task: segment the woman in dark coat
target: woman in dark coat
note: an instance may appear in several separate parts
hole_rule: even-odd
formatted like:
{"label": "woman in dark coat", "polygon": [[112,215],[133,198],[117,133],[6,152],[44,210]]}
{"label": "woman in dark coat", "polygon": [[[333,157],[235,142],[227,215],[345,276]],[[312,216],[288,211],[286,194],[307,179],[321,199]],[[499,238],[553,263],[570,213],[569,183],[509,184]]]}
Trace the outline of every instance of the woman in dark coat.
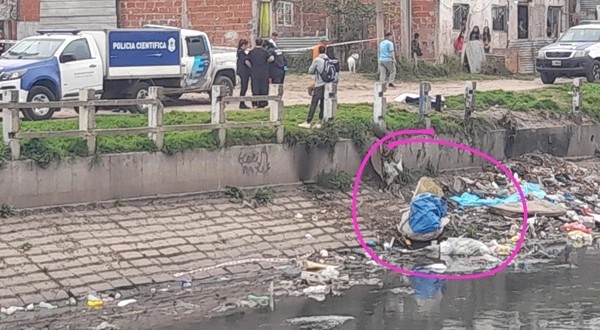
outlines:
{"label": "woman in dark coat", "polygon": [[[247,50],[249,46],[249,42],[245,39],[241,39],[239,42],[237,52],[237,64],[236,66],[237,74],[240,78],[241,82],[241,87],[240,96],[246,96],[247,91],[249,86],[250,76],[250,68],[246,64],[246,60],[248,59]],[[240,102],[239,109],[250,109],[244,102]]]}

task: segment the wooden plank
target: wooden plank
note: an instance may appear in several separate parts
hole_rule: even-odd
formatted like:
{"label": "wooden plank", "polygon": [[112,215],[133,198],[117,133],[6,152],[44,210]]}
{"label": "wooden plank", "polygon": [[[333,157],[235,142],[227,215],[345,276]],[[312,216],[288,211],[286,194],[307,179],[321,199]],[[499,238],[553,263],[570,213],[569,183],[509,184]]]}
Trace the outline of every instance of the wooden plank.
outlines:
{"label": "wooden plank", "polygon": [[23,139],[44,138],[59,138],[78,137],[83,138],[87,136],[89,133],[77,130],[70,130],[66,131],[56,131],[34,132],[19,132],[14,134],[17,139]]}
{"label": "wooden plank", "polygon": [[232,97],[228,96],[223,98],[223,102],[228,103],[250,102],[269,101],[279,101],[281,98],[281,96],[273,95],[266,95],[264,96],[250,96],[238,97],[240,96]]}
{"label": "wooden plank", "polygon": [[77,101],[65,101],[43,102],[6,103],[2,108],[15,109],[42,108],[46,107],[57,108],[68,108],[88,106],[102,107],[117,106],[144,105],[160,104],[160,100],[144,99],[129,99],[125,100],[95,100],[87,102]]}

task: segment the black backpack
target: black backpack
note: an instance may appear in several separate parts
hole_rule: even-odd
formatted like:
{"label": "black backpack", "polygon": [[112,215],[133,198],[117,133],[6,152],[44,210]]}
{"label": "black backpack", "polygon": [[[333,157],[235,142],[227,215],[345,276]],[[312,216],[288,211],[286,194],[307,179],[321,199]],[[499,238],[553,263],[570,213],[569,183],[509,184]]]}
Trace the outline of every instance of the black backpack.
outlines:
{"label": "black backpack", "polygon": [[322,72],[320,74],[321,80],[326,83],[331,83],[336,81],[338,76],[339,68],[339,61],[336,59],[324,59],[324,68]]}

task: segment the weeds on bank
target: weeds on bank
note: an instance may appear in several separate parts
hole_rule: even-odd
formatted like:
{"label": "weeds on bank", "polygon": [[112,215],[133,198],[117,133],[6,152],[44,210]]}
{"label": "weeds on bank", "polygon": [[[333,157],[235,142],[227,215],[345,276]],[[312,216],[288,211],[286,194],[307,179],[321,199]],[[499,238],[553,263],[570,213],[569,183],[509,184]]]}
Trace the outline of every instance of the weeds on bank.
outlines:
{"label": "weeds on bank", "polygon": [[353,185],[353,181],[352,176],[345,172],[336,170],[334,170],[327,172],[323,172],[317,176],[317,185],[325,189],[334,190],[342,192],[347,192],[351,190]]}
{"label": "weeds on bank", "polygon": [[15,215],[16,215],[16,210],[12,205],[6,204],[0,204],[0,218],[9,218]]}
{"label": "weeds on bank", "polygon": [[247,196],[243,190],[237,187],[226,187],[226,190],[222,193],[232,202],[241,202],[251,207],[262,206],[270,204],[276,196],[276,192],[272,189],[267,187],[257,189],[252,197]]}
{"label": "weeds on bank", "polygon": [[[368,148],[377,138],[381,138],[389,131],[421,127],[418,114],[391,106],[386,115],[387,130],[383,130],[372,124],[372,105],[366,104],[341,104],[338,108],[338,116],[334,122],[325,124],[320,130],[309,130],[296,127],[306,118],[307,106],[298,105],[285,108],[285,134],[284,141],[289,147],[303,142],[309,151],[319,148],[328,149],[331,153],[340,138],[351,139],[359,151],[366,152]],[[478,110],[487,110],[499,107],[515,111],[550,111],[560,113],[570,113],[571,106],[570,85],[557,85],[543,89],[521,92],[496,91],[476,92],[476,105]],[[45,167],[65,157],[87,156],[86,142],[77,138],[53,138],[51,139],[34,139],[23,141],[22,155]],[[188,150],[199,149],[215,150],[219,146],[211,131],[170,132],[165,135],[164,147],[162,151],[170,155]],[[99,137],[97,143],[97,152],[101,154],[144,151],[149,152],[159,151],[146,135],[116,136]],[[475,124],[465,125],[462,118],[442,113],[431,114],[431,121],[434,129],[440,133],[461,133],[467,135],[472,134],[476,128],[483,129],[491,124],[477,118],[474,119]],[[275,132],[270,129],[229,129],[227,133],[226,146],[271,143],[275,141]],[[147,125],[147,117],[143,115],[128,115],[124,116],[106,115],[97,117],[97,128],[123,128],[142,127]],[[45,121],[22,123],[22,131],[56,131],[77,129],[77,119],[61,119]],[[210,114],[195,112],[170,112],[165,114],[165,125],[203,123],[210,123]],[[584,100],[583,108],[591,117],[600,119],[600,111],[592,106],[600,102],[600,85],[587,84],[583,86]],[[231,111],[227,113],[227,120],[232,122],[269,120],[269,114],[267,110],[257,111]],[[463,95],[446,97],[446,106],[452,110],[462,110],[464,106]],[[0,166],[10,159],[8,148],[0,145]]]}

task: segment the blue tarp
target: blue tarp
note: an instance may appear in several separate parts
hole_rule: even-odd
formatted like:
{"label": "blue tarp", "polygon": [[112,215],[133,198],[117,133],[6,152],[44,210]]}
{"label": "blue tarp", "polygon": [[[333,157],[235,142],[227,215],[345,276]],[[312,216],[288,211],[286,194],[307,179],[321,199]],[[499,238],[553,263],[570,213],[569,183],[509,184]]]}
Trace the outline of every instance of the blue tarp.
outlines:
{"label": "blue tarp", "polygon": [[436,195],[428,193],[424,193],[416,196],[411,203],[411,213],[408,222],[413,232],[419,234],[424,234],[438,231],[442,226],[442,218],[447,214],[447,205],[446,201]]}
{"label": "blue tarp", "polygon": [[[469,207],[492,206],[505,204],[516,203],[521,201],[520,197],[518,193],[511,195],[503,199],[501,198],[485,199],[475,195],[468,193],[464,193],[460,196],[456,196],[449,198],[453,201],[464,207]],[[527,183],[521,184],[521,188],[525,196],[530,195],[530,194],[540,199],[544,199],[547,195],[545,191],[542,190],[539,184]]]}

